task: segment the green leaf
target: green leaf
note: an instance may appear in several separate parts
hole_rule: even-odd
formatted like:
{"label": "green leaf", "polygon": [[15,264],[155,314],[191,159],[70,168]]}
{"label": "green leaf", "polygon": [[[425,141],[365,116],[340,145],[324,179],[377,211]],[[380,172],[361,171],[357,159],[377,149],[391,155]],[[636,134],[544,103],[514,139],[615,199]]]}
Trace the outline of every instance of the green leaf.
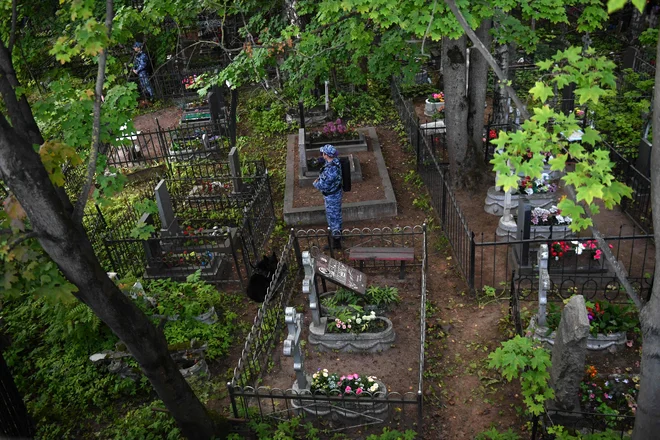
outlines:
{"label": "green leaf", "polygon": [[529,94],[533,95],[534,99],[540,100],[542,102],[546,101],[548,97],[554,96],[554,94],[551,87],[543,83],[544,82],[537,81],[534,87],[529,90]]}
{"label": "green leaf", "polygon": [[596,142],[601,140],[600,132],[590,127],[586,127],[584,131],[584,135],[582,137],[581,141],[586,143],[592,146],[595,146]]}
{"label": "green leaf", "polygon": [[[643,13],[645,7],[646,1],[647,0],[631,0],[631,3],[638,9],[640,13]],[[608,1],[608,13],[609,11],[610,1],[609,3]]]}

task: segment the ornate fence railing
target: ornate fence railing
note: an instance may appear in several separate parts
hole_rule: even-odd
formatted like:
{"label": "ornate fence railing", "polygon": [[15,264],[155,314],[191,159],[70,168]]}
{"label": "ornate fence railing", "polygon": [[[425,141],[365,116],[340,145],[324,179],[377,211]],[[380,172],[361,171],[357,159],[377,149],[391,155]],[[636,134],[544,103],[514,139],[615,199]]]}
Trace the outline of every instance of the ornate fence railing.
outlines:
{"label": "ornate fence railing", "polygon": [[[370,425],[389,423],[392,427],[415,429],[421,433],[422,426],[425,329],[427,246],[425,225],[416,227],[343,230],[342,243],[344,250],[360,246],[397,248],[402,246],[414,248],[415,261],[407,265],[407,274],[421,270],[420,310],[419,370],[413,380],[419,380],[413,392],[364,393],[359,396],[318,393],[290,388],[277,388],[268,383],[269,367],[278,356],[273,356],[272,351],[277,348],[284,326],[284,309],[289,303],[292,293],[302,286],[302,251],[317,252],[330,238],[326,230],[301,230],[292,232],[279,261],[278,268],[271,282],[265,301],[259,309],[228,387],[233,414],[236,418],[285,419],[300,416],[332,430],[339,430],[357,427],[368,430]],[[369,273],[390,272],[391,262],[373,262],[362,269]],[[336,259],[350,265],[347,252],[333,254]]]}

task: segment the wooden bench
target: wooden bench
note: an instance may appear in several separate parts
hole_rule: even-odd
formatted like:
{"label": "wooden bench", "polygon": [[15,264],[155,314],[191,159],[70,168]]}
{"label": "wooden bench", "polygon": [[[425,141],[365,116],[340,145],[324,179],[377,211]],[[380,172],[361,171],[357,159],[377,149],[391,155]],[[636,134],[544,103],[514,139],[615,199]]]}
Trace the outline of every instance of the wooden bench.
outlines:
{"label": "wooden bench", "polygon": [[349,260],[360,261],[360,270],[363,270],[364,261],[370,260],[373,261],[400,261],[401,265],[399,278],[404,280],[405,274],[405,263],[414,261],[414,248],[396,247],[355,247],[350,249],[349,254]]}

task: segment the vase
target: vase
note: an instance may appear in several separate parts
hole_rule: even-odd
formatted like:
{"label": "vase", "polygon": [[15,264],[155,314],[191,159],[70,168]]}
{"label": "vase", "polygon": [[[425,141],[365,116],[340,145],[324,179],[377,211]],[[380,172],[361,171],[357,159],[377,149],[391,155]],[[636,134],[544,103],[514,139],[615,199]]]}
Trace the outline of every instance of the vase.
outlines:
{"label": "vase", "polygon": [[443,110],[445,106],[445,102],[432,102],[427,99],[425,101],[425,107],[424,114],[427,116],[433,116],[438,112]]}

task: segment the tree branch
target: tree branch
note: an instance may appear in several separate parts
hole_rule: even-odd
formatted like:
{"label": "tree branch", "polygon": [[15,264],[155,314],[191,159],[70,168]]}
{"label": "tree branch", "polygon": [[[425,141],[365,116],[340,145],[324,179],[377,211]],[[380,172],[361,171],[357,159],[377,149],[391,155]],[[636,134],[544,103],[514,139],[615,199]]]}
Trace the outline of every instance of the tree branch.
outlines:
{"label": "tree branch", "polygon": [[9,252],[15,248],[20,244],[25,241],[31,238],[34,238],[38,237],[38,233],[35,231],[31,231],[26,233],[19,236],[13,240],[9,242],[7,250],[7,252]]}
{"label": "tree branch", "polygon": [[472,42],[496,74],[499,80],[504,86],[520,112],[523,119],[525,120],[529,119],[530,115],[515,91],[508,83],[508,81],[487,48],[483,44],[470,27],[460,11],[458,9],[455,0],[445,0],[445,2],[450,9],[461,26]]}
{"label": "tree branch", "polygon": [[[644,304],[640,297],[628,280],[628,275],[619,262],[613,254],[600,231],[592,224],[591,228],[593,236],[596,240],[603,255],[612,267],[622,287],[625,289],[628,296],[634,303],[637,309],[641,310]],[[569,195],[574,201],[577,201],[574,185],[567,185],[566,188]],[[589,218],[593,218],[590,208],[587,204],[581,204],[586,214]]]}
{"label": "tree branch", "polygon": [[11,27],[9,39],[8,44],[8,51],[11,55],[14,46],[16,35],[17,10],[17,4],[16,0],[12,0],[12,8]]}
{"label": "tree branch", "polygon": [[[104,48],[99,56],[99,61],[95,91],[94,118],[93,122],[92,143],[92,147],[87,168],[87,177],[77,201],[72,216],[74,223],[78,224],[82,223],[84,211],[89,195],[96,170],[97,161],[99,152],[100,136],[100,128],[101,106],[108,48]],[[105,21],[106,31],[109,43],[111,36],[113,17],[113,0],[106,0],[106,16]]]}

